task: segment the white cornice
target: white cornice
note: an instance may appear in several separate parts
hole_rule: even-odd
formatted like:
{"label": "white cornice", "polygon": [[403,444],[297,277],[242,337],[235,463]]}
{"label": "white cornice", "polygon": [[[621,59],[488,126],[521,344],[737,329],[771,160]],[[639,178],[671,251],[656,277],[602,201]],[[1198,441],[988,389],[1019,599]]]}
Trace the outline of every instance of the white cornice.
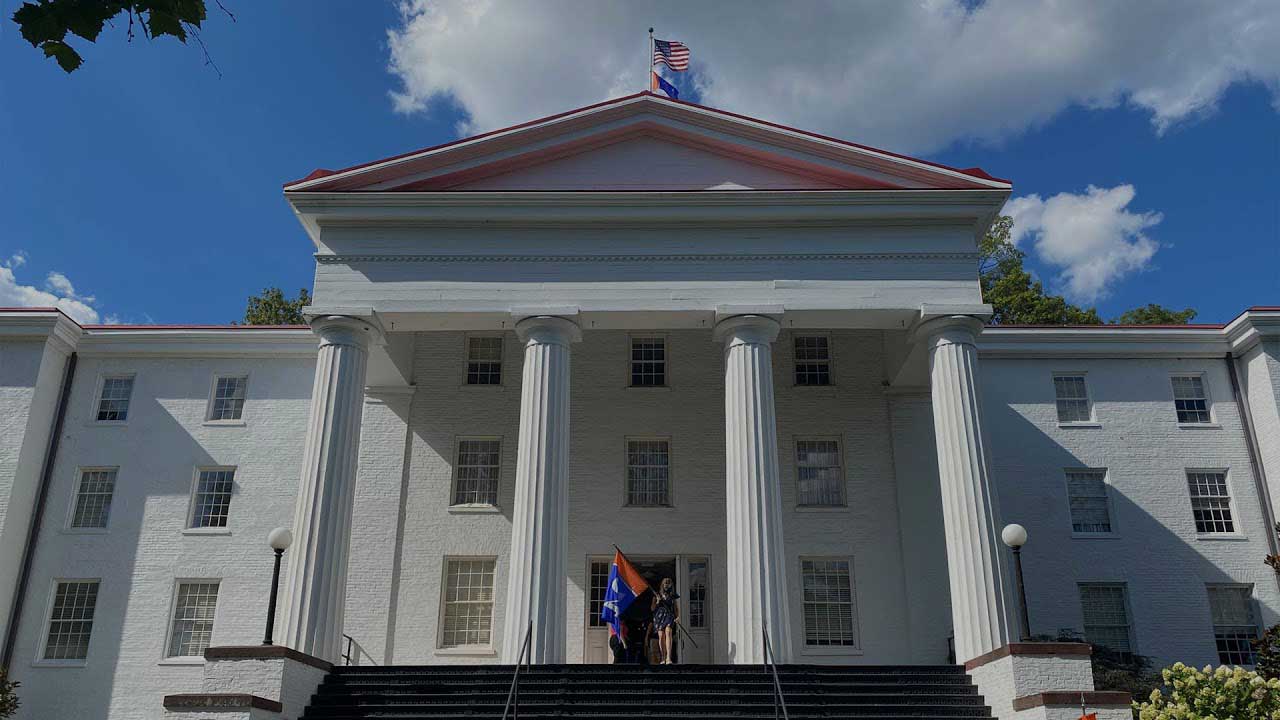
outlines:
{"label": "white cornice", "polygon": [[287,329],[256,329],[238,328],[216,329],[160,329],[129,328],[120,330],[94,329],[86,332],[80,343],[80,353],[86,356],[241,357],[313,357],[317,352],[318,340],[309,328]]}
{"label": "white cornice", "polygon": [[1230,348],[1223,330],[1219,328],[1145,328],[1123,327],[1110,328],[1106,326],[1050,328],[1038,327],[995,327],[986,327],[978,339],[979,352],[984,356],[1049,357],[1110,357],[1125,358],[1148,357],[1223,357]]}
{"label": "white cornice", "polygon": [[55,342],[63,352],[68,353],[75,350],[82,336],[83,332],[80,326],[61,312],[56,310],[40,311],[11,310],[13,311],[0,311],[0,340],[27,340],[36,341],[43,340]]}

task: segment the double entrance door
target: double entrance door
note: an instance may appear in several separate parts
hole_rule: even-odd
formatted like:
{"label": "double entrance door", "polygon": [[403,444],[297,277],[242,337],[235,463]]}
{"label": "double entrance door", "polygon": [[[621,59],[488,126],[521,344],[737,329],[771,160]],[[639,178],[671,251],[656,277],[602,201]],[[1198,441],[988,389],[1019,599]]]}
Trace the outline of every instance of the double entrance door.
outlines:
{"label": "double entrance door", "polygon": [[[687,634],[676,628],[673,653],[678,663],[711,663],[714,659],[711,620],[709,557],[690,555],[663,556],[627,555],[655,592],[663,578],[672,578],[679,598],[680,622]],[[584,664],[606,664],[612,662],[613,656],[609,646],[609,627],[600,620],[613,554],[588,557],[588,597],[585,633]],[[653,662],[658,662],[656,637],[651,644]],[[641,600],[648,603],[648,595]]]}

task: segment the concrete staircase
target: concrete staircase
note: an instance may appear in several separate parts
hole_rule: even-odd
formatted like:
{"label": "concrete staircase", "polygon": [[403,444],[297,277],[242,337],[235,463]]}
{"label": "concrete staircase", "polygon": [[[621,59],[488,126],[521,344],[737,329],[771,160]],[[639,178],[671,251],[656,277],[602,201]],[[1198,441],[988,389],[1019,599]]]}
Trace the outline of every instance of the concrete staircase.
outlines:
{"label": "concrete staircase", "polygon": [[[520,674],[519,709],[520,718],[579,718],[597,720],[638,720],[642,718],[679,718],[687,720],[745,720],[775,717],[774,686],[770,672],[763,666],[721,665],[656,666],[593,665],[547,665],[528,668]],[[791,719],[820,718],[898,719],[989,718],[992,714],[968,676],[957,666],[840,666],[786,665],[778,668],[789,715]],[[434,720],[501,718],[511,684],[512,666],[356,666],[335,668],[314,694],[303,720],[373,718]]]}

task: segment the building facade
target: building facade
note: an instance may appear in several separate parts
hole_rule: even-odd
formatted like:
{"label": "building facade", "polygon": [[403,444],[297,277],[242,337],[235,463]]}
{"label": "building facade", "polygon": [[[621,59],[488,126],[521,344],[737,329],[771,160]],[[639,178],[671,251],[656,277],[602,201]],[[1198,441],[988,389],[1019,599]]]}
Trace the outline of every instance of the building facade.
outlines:
{"label": "building facade", "polygon": [[318,249],[311,327],[82,327],[54,310],[0,310],[0,609],[10,676],[22,683],[23,717],[156,717],[161,695],[199,688],[205,647],[260,643],[271,577],[267,532],[291,528],[275,641],[331,662],[387,664],[512,663],[528,632],[534,662],[607,662],[607,631],[598,618],[615,544],[652,576],[675,579],[687,630],[683,662],[760,663],[766,629],[780,662],[914,664],[970,661],[1019,639],[1017,598],[999,528],[1016,521],[1031,534],[1024,554],[1031,633],[1078,632],[1090,642],[1171,662],[1249,664],[1248,640],[1279,620],[1280,586],[1262,557],[1275,552],[1273,484],[1280,480],[1280,308],[1254,307],[1224,326],[1066,328],[984,327],[975,248],[1012,187],[976,169],[947,168],[645,93],[435,148],[290,183],[284,193]]}

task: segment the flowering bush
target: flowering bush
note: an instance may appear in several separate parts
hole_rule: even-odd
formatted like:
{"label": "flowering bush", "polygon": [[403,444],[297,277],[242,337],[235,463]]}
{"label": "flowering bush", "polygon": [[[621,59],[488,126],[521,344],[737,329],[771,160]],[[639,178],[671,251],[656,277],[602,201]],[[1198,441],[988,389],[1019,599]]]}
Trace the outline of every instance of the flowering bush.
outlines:
{"label": "flowering bush", "polygon": [[4,668],[0,668],[0,718],[9,718],[16,712],[20,704],[16,694],[16,690],[19,685],[17,681],[9,681],[7,677],[7,673]]}
{"label": "flowering bush", "polygon": [[1164,693],[1154,689],[1148,701],[1134,705],[1138,720],[1195,720],[1261,719],[1280,720],[1280,679],[1267,680],[1256,673],[1237,667],[1206,667],[1200,670],[1178,663],[1162,672],[1165,685]]}

